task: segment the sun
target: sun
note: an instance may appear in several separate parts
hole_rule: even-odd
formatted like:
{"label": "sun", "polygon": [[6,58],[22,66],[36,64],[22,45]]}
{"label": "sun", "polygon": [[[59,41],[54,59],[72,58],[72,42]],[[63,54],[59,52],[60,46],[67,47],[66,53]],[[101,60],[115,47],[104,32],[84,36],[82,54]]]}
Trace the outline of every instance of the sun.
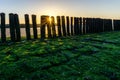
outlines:
{"label": "sun", "polygon": [[52,18],[50,17],[54,17],[54,21],[56,21],[56,16],[58,16],[59,11],[57,9],[51,8],[47,8],[45,9],[44,9],[42,13],[45,15],[49,16],[48,22],[49,20],[50,24],[52,22]]}
{"label": "sun", "polygon": [[52,18],[50,17],[54,17],[55,19],[56,15],[55,12],[48,12],[49,20],[50,24],[52,22]]}
{"label": "sun", "polygon": [[49,18],[49,22],[51,23],[52,22],[51,15]]}

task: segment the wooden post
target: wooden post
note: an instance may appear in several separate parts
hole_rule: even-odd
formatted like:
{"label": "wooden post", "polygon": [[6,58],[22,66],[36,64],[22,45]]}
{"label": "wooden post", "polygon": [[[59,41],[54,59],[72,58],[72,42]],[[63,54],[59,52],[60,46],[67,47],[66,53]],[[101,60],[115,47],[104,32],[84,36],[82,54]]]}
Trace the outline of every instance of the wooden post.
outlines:
{"label": "wooden post", "polygon": [[101,32],[100,31],[100,20],[101,19],[97,18],[97,33]]}
{"label": "wooden post", "polygon": [[109,27],[110,31],[113,31],[112,24],[112,19],[109,19],[109,24],[110,26]]}
{"label": "wooden post", "polygon": [[74,34],[77,35],[77,19],[78,18],[74,17]]}
{"label": "wooden post", "polygon": [[9,16],[9,20],[10,32],[11,41],[14,42],[16,41],[15,35],[15,31],[14,18],[14,14],[10,13]]}
{"label": "wooden post", "polygon": [[62,26],[63,36],[66,36],[66,32],[65,21],[65,16],[62,16]]}
{"label": "wooden post", "polygon": [[92,24],[93,26],[93,18],[91,18],[90,23],[90,33],[92,33],[93,28]]}
{"label": "wooden post", "polygon": [[26,31],[26,36],[27,40],[30,40],[31,39],[30,30],[30,26],[29,19],[29,15],[27,14],[25,14],[25,19]]}
{"label": "wooden post", "polygon": [[101,19],[101,24],[102,22],[101,26],[102,24],[102,32],[104,32],[104,19]]}
{"label": "wooden post", "polygon": [[89,33],[89,18],[86,18],[86,33]]}
{"label": "wooden post", "polygon": [[71,35],[73,35],[73,17],[71,17]]}
{"label": "wooden post", "polygon": [[96,33],[100,32],[99,31],[98,19],[97,17],[96,19]]}
{"label": "wooden post", "polygon": [[32,21],[33,31],[34,39],[38,39],[37,30],[37,26],[36,19],[36,15],[32,15]]}
{"label": "wooden post", "polygon": [[46,16],[41,16],[41,32],[40,30],[41,34],[41,39],[44,39],[45,37],[45,32],[46,20]]}
{"label": "wooden post", "polygon": [[50,23],[50,19],[49,21],[50,17],[48,16],[46,16],[46,21],[48,33],[48,38],[51,38],[52,36]]}
{"label": "wooden post", "polygon": [[94,18],[94,33],[96,33],[96,18]]}
{"label": "wooden post", "polygon": [[83,18],[83,34],[86,34],[86,18]]}
{"label": "wooden post", "polygon": [[94,31],[94,18],[91,18],[91,33],[95,32]]}
{"label": "wooden post", "polygon": [[113,20],[114,27],[114,31],[120,31],[120,20]]}
{"label": "wooden post", "polygon": [[89,18],[90,23],[89,24],[89,33],[92,33],[92,18]]}
{"label": "wooden post", "polygon": [[19,22],[19,18],[17,14],[14,14],[14,21],[16,32],[16,41],[21,41],[21,37],[20,28]]}
{"label": "wooden post", "polygon": [[110,19],[104,19],[104,30],[107,31],[112,31],[112,20]]}
{"label": "wooden post", "polygon": [[58,36],[61,37],[62,36],[61,27],[61,21],[60,16],[57,16],[57,20],[58,32]]}
{"label": "wooden post", "polygon": [[0,14],[1,16],[1,42],[4,42],[2,43],[6,42],[6,30],[5,26],[6,28],[5,23],[5,14],[3,13]]}
{"label": "wooden post", "polygon": [[76,36],[76,17],[74,17],[74,33]]}
{"label": "wooden post", "polygon": [[51,16],[51,24],[52,30],[53,38],[56,37],[56,31],[55,24],[55,20],[53,16]]}
{"label": "wooden post", "polygon": [[69,23],[70,25],[69,20],[69,16],[66,17],[67,25],[67,35],[70,36],[70,29],[69,26],[70,28]]}
{"label": "wooden post", "polygon": [[95,27],[94,25],[95,28],[94,33],[98,32],[97,31],[97,18],[94,19]]}
{"label": "wooden post", "polygon": [[99,21],[99,25],[98,23],[99,27],[99,32],[103,32],[103,19],[100,18]]}
{"label": "wooden post", "polygon": [[95,31],[95,18],[93,18],[92,21],[92,33],[96,32]]}
{"label": "wooden post", "polygon": [[79,33],[80,34],[82,34],[82,17],[80,17],[79,20],[79,30],[80,28]]}
{"label": "wooden post", "polygon": [[76,17],[76,35],[79,35],[79,29],[80,31],[79,24],[79,19],[80,18]]}

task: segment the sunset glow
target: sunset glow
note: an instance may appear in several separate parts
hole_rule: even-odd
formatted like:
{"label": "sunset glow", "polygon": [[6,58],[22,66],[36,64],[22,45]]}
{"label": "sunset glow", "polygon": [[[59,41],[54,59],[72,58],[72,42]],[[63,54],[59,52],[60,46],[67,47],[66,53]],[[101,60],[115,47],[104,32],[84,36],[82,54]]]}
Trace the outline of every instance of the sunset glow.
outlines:
{"label": "sunset glow", "polygon": [[[94,0],[56,0],[58,1],[54,0],[1,0],[0,5],[1,5],[0,9],[2,13],[3,12],[6,13],[7,17],[5,18],[8,18],[8,14],[11,13],[15,13],[19,14],[20,19],[21,23],[24,23],[24,14],[30,14],[28,15],[36,14],[38,17],[38,23],[39,21],[40,23],[39,18],[41,15],[58,16],[71,16],[75,17],[73,16],[80,17],[94,17],[107,18],[116,19],[120,19],[120,14],[119,16],[120,12],[119,7],[120,7],[119,2],[120,4],[120,0],[98,0],[100,1]],[[14,6],[13,4],[14,1]]]}

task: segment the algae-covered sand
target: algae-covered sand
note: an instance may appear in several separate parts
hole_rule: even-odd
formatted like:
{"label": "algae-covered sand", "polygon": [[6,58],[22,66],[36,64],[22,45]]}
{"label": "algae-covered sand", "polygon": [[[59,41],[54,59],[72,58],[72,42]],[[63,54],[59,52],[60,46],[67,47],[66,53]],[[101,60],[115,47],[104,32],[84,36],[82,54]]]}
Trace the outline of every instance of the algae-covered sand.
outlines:
{"label": "algae-covered sand", "polygon": [[120,80],[120,32],[108,32],[104,33],[92,34],[67,37],[58,38],[54,39],[49,39],[42,41],[38,40],[32,41],[24,41],[12,44],[4,45],[0,45],[0,80]]}

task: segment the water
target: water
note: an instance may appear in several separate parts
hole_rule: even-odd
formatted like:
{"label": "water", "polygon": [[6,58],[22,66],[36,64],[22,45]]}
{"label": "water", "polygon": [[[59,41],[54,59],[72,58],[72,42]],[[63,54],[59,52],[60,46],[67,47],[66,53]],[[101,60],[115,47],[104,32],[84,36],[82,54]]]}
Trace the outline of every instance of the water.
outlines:
{"label": "water", "polygon": [[[26,36],[26,31],[25,31],[25,28],[20,28],[21,34],[22,37],[25,37]],[[6,28],[6,37],[10,37],[10,28]],[[37,28],[37,34],[40,35],[40,27]],[[30,34],[33,35],[33,28],[30,28]],[[56,35],[58,35],[58,29],[57,26],[55,28],[56,28]],[[44,28],[46,29],[46,33],[45,33],[47,37],[48,32],[47,32],[47,27]],[[0,28],[0,38],[1,38],[1,28]],[[71,28],[70,28],[70,33],[71,33]],[[61,28],[62,29],[62,27]],[[71,27],[71,26],[70,26]],[[66,29],[67,30],[67,29]],[[62,30],[61,31],[62,31]]]}
{"label": "water", "polygon": [[[20,28],[21,34],[21,36],[26,36],[25,28]],[[10,29],[8,28],[6,28],[6,36],[9,37],[10,37]],[[30,32],[32,33],[29,34],[33,35],[33,28],[30,28]],[[40,28],[37,28],[38,36],[40,33]],[[1,36],[1,28],[0,30],[0,38]]]}

